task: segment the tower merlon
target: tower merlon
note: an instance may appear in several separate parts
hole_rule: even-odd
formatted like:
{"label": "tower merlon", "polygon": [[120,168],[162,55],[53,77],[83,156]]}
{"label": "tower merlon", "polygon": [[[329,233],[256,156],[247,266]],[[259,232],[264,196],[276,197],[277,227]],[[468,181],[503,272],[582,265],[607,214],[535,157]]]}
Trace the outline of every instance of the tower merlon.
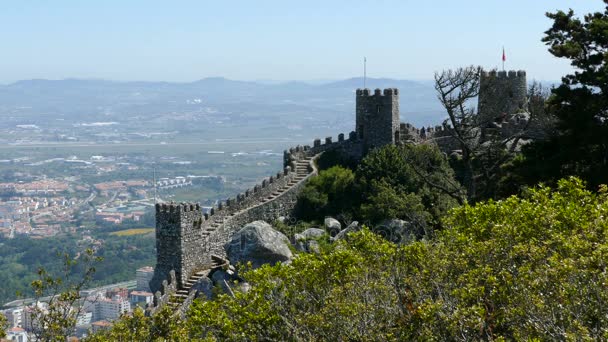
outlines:
{"label": "tower merlon", "polygon": [[389,96],[398,95],[399,93],[398,89],[396,88],[387,88],[382,91],[382,90],[378,88],[374,90],[374,94],[372,96],[370,89],[366,88],[362,89],[357,89],[355,94],[359,97],[376,96]]}
{"label": "tower merlon", "polygon": [[501,71],[492,70],[488,71],[482,71],[480,76],[482,77],[480,78],[518,78],[525,77],[526,75],[526,71],[522,70],[517,70]]}

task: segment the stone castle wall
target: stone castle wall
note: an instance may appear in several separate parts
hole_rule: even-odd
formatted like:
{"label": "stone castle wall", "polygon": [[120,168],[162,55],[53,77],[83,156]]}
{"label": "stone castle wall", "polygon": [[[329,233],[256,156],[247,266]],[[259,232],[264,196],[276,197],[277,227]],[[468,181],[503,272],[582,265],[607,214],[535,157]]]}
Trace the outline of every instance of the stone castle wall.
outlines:
{"label": "stone castle wall", "polygon": [[[293,213],[299,192],[309,178],[318,173],[314,161],[325,151],[336,151],[353,160],[361,160],[370,149],[392,144],[410,142],[417,143],[434,142],[444,153],[459,149],[458,141],[452,137],[452,128],[448,125],[417,129],[412,125],[399,122],[399,90],[390,88],[382,92],[377,88],[372,95],[369,89],[358,89],[356,93],[356,131],[350,132],[347,138],[341,133],[335,142],[332,137],[326,137],[323,143],[320,139],[315,139],[312,146],[297,146],[285,151],[283,156],[284,170],[264,179],[258,184],[233,198],[220,202],[207,213],[203,214],[198,204],[156,204],[157,262],[153,279],[150,283],[151,290],[155,293],[155,307],[163,304],[171,294],[183,286],[191,275],[202,270],[209,269],[213,263],[212,256],[225,257],[224,246],[236,231],[249,222],[260,220],[271,222],[281,216],[288,216]],[[525,108],[526,88],[524,71],[504,73],[489,72],[482,75],[480,83],[488,93],[479,94],[479,108],[489,116],[504,109],[511,114]],[[511,118],[498,127],[502,133],[519,128],[523,123]],[[511,103],[506,105],[493,97],[507,96]],[[306,167],[305,172],[298,168]]]}
{"label": "stone castle wall", "polygon": [[[284,167],[283,171],[264,179],[258,184],[233,198],[221,201],[206,214],[202,213],[199,204],[184,203],[176,204],[156,204],[156,213],[157,263],[154,276],[150,284],[151,290],[156,293],[159,303],[164,303],[162,299],[170,295],[166,292],[183,286],[191,275],[212,266],[212,256],[225,257],[224,245],[228,242],[233,234],[248,223],[256,220],[275,221],[278,217],[292,215],[300,191],[308,179],[317,173],[315,162],[317,157],[322,153],[329,150],[337,150],[360,160],[363,154],[362,142],[356,138],[356,132],[351,132],[347,140],[342,133],[334,143],[332,137],[326,137],[323,145],[319,139],[314,140],[313,146],[297,146],[284,152]],[[298,168],[306,164],[306,176],[297,180]],[[172,285],[167,287],[162,284]]]}

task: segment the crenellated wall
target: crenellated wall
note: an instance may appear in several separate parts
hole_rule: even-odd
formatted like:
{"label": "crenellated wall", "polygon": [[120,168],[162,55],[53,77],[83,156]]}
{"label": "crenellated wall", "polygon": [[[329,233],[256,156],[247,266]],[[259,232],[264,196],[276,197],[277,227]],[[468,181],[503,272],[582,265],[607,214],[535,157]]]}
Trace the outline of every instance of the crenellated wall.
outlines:
{"label": "crenellated wall", "polygon": [[292,215],[297,199],[298,194],[308,179],[317,173],[316,160],[323,152],[330,150],[338,150],[359,160],[363,155],[363,147],[355,132],[351,132],[346,139],[344,134],[339,134],[335,142],[332,137],[327,137],[322,143],[320,139],[313,141],[313,146],[296,146],[284,152],[284,169],[275,175],[265,178],[258,184],[233,198],[221,201],[207,213],[203,214],[199,204],[183,203],[156,204],[156,213],[157,261],[154,277],[150,283],[151,291],[156,292],[163,288],[163,281],[173,284],[170,274],[174,272],[176,288],[182,288],[191,275],[212,265],[212,255],[225,257],[224,246],[233,234],[249,222],[260,220],[271,222],[282,216]]}
{"label": "crenellated wall", "polygon": [[[297,146],[283,152],[284,170],[264,179],[260,183],[233,198],[220,202],[207,213],[203,214],[199,205],[188,203],[156,204],[156,228],[157,262],[154,276],[149,286],[155,295],[151,312],[167,301],[173,293],[186,291],[186,302],[191,301],[194,296],[188,284],[192,284],[191,276],[214,267],[214,260],[225,257],[224,246],[236,231],[248,223],[257,220],[273,221],[279,217],[292,215],[300,191],[309,178],[317,174],[316,160],[326,151],[336,151],[353,160],[361,160],[369,150],[388,144],[408,142],[419,143],[432,141],[438,145],[442,151],[449,152],[459,148],[449,125],[423,128],[419,129],[409,124],[399,122],[399,93],[397,89],[390,88],[383,91],[376,89],[373,95],[369,89],[358,89],[356,93],[356,130],[347,135],[339,134],[337,138],[327,137],[323,140],[315,139],[312,146]],[[525,72],[491,73],[482,75],[481,83],[488,86],[497,85],[509,96],[512,91],[517,100],[512,106],[519,108],[523,106],[518,102],[522,95],[522,79],[525,85]],[[489,110],[499,105],[491,96],[486,99],[480,94],[480,109]],[[515,119],[507,122],[499,129],[507,131],[523,125]]]}

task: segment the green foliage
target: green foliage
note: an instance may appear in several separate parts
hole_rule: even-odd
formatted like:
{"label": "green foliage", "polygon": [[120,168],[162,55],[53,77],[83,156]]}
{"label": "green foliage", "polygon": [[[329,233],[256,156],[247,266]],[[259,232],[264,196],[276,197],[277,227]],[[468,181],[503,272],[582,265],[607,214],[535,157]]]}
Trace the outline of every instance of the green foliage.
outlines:
{"label": "green foliage", "polygon": [[6,337],[6,328],[8,324],[7,318],[2,314],[0,312],[0,339]]}
{"label": "green foliage", "polygon": [[355,178],[352,171],[339,166],[335,166],[320,172],[319,176],[311,178],[299,195],[296,211],[299,217],[309,220],[322,218],[327,215],[338,214],[342,214],[351,211],[356,202],[356,193],[354,190],[354,182]]}
{"label": "green foliage", "polygon": [[[532,190],[525,196],[458,207],[447,216],[445,229],[430,239],[399,245],[387,241],[365,229],[335,243],[320,254],[301,254],[290,264],[278,264],[240,273],[252,286],[248,292],[235,291],[234,296],[222,295],[211,301],[196,300],[184,321],[174,325],[163,336],[185,336],[193,340],[417,340],[600,340],[608,338],[608,276],[605,271],[608,254],[608,187],[603,187],[600,193],[591,193],[579,179],[560,180],[555,190],[545,187]],[[122,328],[126,335],[113,335],[112,340],[131,340],[133,329]],[[148,324],[166,326],[166,319],[154,321],[142,318]]]}
{"label": "green foliage", "polygon": [[[437,225],[440,219],[446,212],[460,201],[464,201],[464,193],[460,185],[454,178],[454,174],[445,157],[435,145],[409,145],[399,146],[389,145],[371,152],[364,158],[356,172],[357,179],[364,203],[362,220],[376,222],[382,219],[397,218],[425,224]],[[381,213],[398,216],[385,216]]]}
{"label": "green foliage", "polygon": [[351,170],[338,166],[320,172],[319,176],[311,179],[303,189],[298,199],[297,216],[309,220],[319,220],[327,216],[334,216],[347,221],[351,218],[373,223],[386,219],[402,219],[419,224],[421,227],[438,225],[441,216],[460,201],[464,201],[464,193],[446,159],[434,145],[408,145],[400,146],[389,145],[371,152],[364,158],[354,174]]}
{"label": "green foliage", "polygon": [[[32,326],[25,327],[33,331],[37,341],[64,341],[73,333],[81,307],[79,302],[81,298],[80,291],[85,289],[90,282],[95,271],[94,264],[100,262],[101,258],[95,256],[93,250],[89,249],[73,258],[68,254],[63,254],[63,271],[57,275],[52,275],[43,268],[38,269],[38,278],[30,284],[35,294],[35,304],[45,297],[49,298],[45,302],[49,305],[45,308],[37,306],[32,307]],[[82,276],[75,279],[71,277],[76,266],[84,270]]]}
{"label": "green foliage", "polygon": [[[43,239],[34,239],[20,236],[2,241],[0,249],[0,281],[3,285],[0,289],[0,304],[15,299],[16,296],[31,297],[34,293],[29,284],[38,278],[37,271],[40,267],[52,274],[58,274],[62,272],[63,266],[63,260],[57,256],[66,254],[73,255],[84,252],[89,245],[82,245],[74,234]],[[107,232],[96,232],[92,234],[96,238],[104,241],[97,251],[97,255],[103,258],[103,262],[96,263],[96,271],[90,285],[95,286],[124,281],[132,279],[137,268],[148,265],[153,265],[155,261],[155,247],[153,234],[123,237],[109,235]],[[71,277],[78,278],[84,276],[84,269],[76,265],[72,270]]]}
{"label": "green foliage", "polygon": [[131,313],[124,313],[119,320],[115,321],[113,326],[108,330],[99,332],[84,339],[85,342],[120,341],[192,341],[188,337],[187,328],[183,323],[179,316],[174,315],[173,311],[168,307],[164,307],[152,317],[146,316],[141,308],[137,308]]}
{"label": "green foliage", "polygon": [[552,27],[546,31],[543,40],[549,47],[549,51],[556,57],[568,59],[576,71],[562,78],[562,84],[552,91],[552,95],[549,99],[547,110],[557,118],[556,132],[546,141],[538,141],[524,149],[525,159],[519,168],[525,181],[530,185],[540,181],[553,183],[564,176],[576,175],[586,180],[591,187],[608,182],[608,159],[605,154],[608,147],[608,82],[608,37],[606,26],[608,28],[608,5],[605,11],[588,14],[581,18],[576,18],[572,10],[566,12],[560,11],[546,14],[553,22]]}
{"label": "green foliage", "polygon": [[455,302],[460,310],[453,310],[446,316],[445,325],[458,323],[459,334],[491,339],[500,336],[516,340],[539,339],[547,340],[564,339],[603,339],[606,335],[607,317],[604,312],[608,297],[603,288],[607,279],[603,270],[608,244],[606,237],[608,203],[606,193],[594,194],[584,189],[584,184],[578,179],[560,180],[556,191],[543,187],[532,191],[524,198],[512,197],[504,201],[483,203],[474,207],[466,206],[455,209],[447,221],[448,228],[443,232],[437,244],[428,250],[433,260],[441,263],[441,269],[434,272],[434,281],[442,284],[438,292],[442,294],[441,299],[446,309]]}
{"label": "green foliage", "polygon": [[391,257],[396,247],[368,231],[361,233],[351,243],[341,242],[327,254],[302,254],[289,265],[265,266],[259,269],[245,272],[244,276],[253,286],[249,293],[236,292],[234,298],[223,294],[213,301],[196,301],[187,316],[193,338],[208,338],[216,340],[365,340],[372,336],[378,340],[392,336],[391,326],[395,324],[394,307],[388,303],[398,301],[390,292],[390,286],[380,281],[387,265],[391,264]]}
{"label": "green foliage", "polygon": [[420,197],[414,193],[400,193],[393,187],[392,187],[384,180],[379,181],[373,180],[371,183],[369,196],[366,202],[361,207],[361,215],[372,222],[379,222],[388,218],[398,218],[405,219],[410,222],[415,222],[425,226],[427,222],[431,220],[430,214],[425,209]]}

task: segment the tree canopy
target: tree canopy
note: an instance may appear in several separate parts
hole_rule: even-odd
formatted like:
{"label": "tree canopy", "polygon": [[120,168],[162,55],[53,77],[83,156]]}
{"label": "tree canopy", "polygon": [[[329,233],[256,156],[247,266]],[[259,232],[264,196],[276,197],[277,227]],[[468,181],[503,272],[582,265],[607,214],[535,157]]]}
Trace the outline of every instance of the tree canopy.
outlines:
{"label": "tree canopy", "polygon": [[[240,274],[251,286],[247,292],[235,291],[233,295],[222,294],[213,300],[196,300],[184,321],[140,317],[147,325],[145,336],[171,336],[176,340],[492,340],[539,340],[602,339],[608,336],[608,293],[605,288],[608,278],[604,269],[608,253],[608,187],[598,193],[588,191],[578,178],[559,181],[557,188],[540,187],[531,191],[525,196],[458,207],[447,216],[445,229],[432,238],[404,244],[394,244],[367,230],[350,234],[319,254],[300,253],[291,264],[266,265],[258,269],[245,271]],[[139,324],[132,319],[127,324],[122,321],[106,335],[116,340],[130,340],[140,329],[127,329],[128,324]]]}
{"label": "tree canopy", "polygon": [[424,226],[437,226],[442,215],[460,202],[464,202],[464,191],[457,182],[446,158],[435,145],[404,145],[400,146],[388,145],[370,152],[361,162],[354,173],[349,169],[338,166],[320,172],[319,176],[312,178],[305,187],[299,197],[298,214],[302,219],[320,219],[328,215],[360,220],[373,224],[386,219],[401,219]]}
{"label": "tree canopy", "polygon": [[576,175],[588,181],[589,185],[594,187],[608,181],[608,4],[605,11],[587,14],[580,18],[576,17],[573,11],[560,11],[546,14],[553,22],[552,27],[546,31],[543,40],[549,47],[549,52],[557,57],[569,60],[574,68],[574,72],[563,77],[560,85],[552,90],[546,109],[556,117],[556,132],[547,141],[538,141],[524,150],[525,160],[520,169],[525,173],[528,184],[534,184],[539,181],[552,182],[569,175]]}

